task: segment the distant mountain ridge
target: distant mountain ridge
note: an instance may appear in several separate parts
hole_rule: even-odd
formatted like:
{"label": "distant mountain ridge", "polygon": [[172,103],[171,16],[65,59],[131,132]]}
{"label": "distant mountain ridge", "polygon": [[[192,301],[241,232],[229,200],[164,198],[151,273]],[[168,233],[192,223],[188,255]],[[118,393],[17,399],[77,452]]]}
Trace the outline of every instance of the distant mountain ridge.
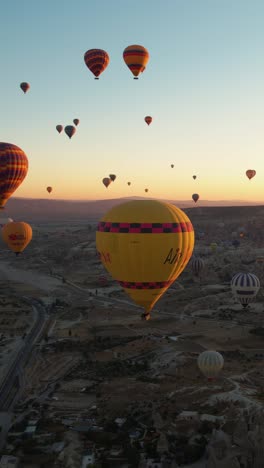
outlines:
{"label": "distant mountain ridge", "polygon": [[[53,222],[57,221],[86,220],[97,219],[114,206],[133,199],[152,199],[149,197],[127,197],[115,199],[93,200],[68,200],[19,198],[13,197],[7,203],[5,209],[0,216],[8,216],[16,220],[22,220],[30,222],[43,222],[48,221]],[[217,201],[201,200],[196,204],[189,200],[171,200],[159,199],[162,201],[166,201],[174,204],[180,208],[193,208],[194,210],[198,208],[209,207],[213,208],[222,207],[236,207],[263,206],[264,203],[242,201],[238,200],[230,201],[221,200]]]}

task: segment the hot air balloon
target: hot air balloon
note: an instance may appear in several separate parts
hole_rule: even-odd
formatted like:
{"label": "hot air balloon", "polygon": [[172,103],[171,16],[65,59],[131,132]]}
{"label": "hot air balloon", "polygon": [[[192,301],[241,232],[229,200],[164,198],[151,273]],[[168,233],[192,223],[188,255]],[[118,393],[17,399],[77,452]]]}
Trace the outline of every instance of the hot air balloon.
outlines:
{"label": "hot air balloon", "polygon": [[202,258],[198,257],[193,257],[192,261],[191,262],[191,268],[194,275],[195,276],[200,276],[201,273],[204,267],[204,262]]}
{"label": "hot air balloon", "polygon": [[76,132],[76,128],[74,127],[75,126],[70,125],[66,126],[64,130],[68,137],[71,139],[72,137]]}
{"label": "hot air balloon", "polygon": [[171,168],[174,168],[174,164],[171,164]]}
{"label": "hot air balloon", "polygon": [[192,195],[192,198],[195,203],[199,200],[199,194],[196,194],[196,193]]}
{"label": "hot air balloon", "polygon": [[232,242],[232,245],[236,248],[238,248],[240,244],[240,241],[238,239],[234,239]]}
{"label": "hot air balloon", "polygon": [[152,121],[152,117],[150,116],[146,116],[145,119],[144,119],[148,126],[149,124],[150,126],[150,124]]}
{"label": "hot air balloon", "polygon": [[146,187],[145,192],[148,192],[148,189]]}
{"label": "hot air balloon", "polygon": [[95,78],[95,79],[99,79],[100,74],[106,69],[109,63],[110,59],[108,54],[106,51],[99,49],[89,49],[84,55],[84,60],[86,65],[90,71],[94,74]]}
{"label": "hot air balloon", "polygon": [[245,309],[251,301],[253,302],[260,288],[260,282],[257,276],[252,273],[238,273],[234,275],[231,281],[231,289],[233,294],[240,302]]}
{"label": "hot air balloon", "polygon": [[52,192],[52,188],[53,187],[49,186],[45,189],[49,192],[47,193],[51,193]]}
{"label": "hot air balloon", "polygon": [[249,180],[253,178],[256,174],[256,171],[254,170],[247,170],[246,172],[246,176],[247,176]]}
{"label": "hot air balloon", "polygon": [[1,141],[0,146],[0,209],[4,207],[7,201],[10,197],[21,184],[25,178],[27,174],[28,170],[28,160],[26,154],[20,148],[15,145],[8,143],[2,143]]}
{"label": "hot air balloon", "polygon": [[23,251],[32,239],[32,229],[30,225],[24,222],[12,222],[5,225],[2,229],[2,237],[10,249],[17,255]]}
{"label": "hot air balloon", "polygon": [[223,357],[219,352],[210,350],[205,350],[207,351],[202,352],[198,357],[197,363],[199,368],[203,374],[207,377],[209,381],[214,379],[218,374],[223,367],[224,363],[224,359]]}
{"label": "hot air balloon", "polygon": [[174,205],[156,200],[133,200],[114,207],[102,218],[98,225],[96,235],[96,247],[103,265],[116,281],[120,284],[135,303],[143,307],[145,311],[141,318],[149,319],[151,311],[154,305],[185,268],[192,254],[194,243],[194,233],[192,225],[186,214]]}
{"label": "hot air balloon", "polygon": [[56,128],[59,134],[60,133],[63,131],[63,126],[61,125],[57,125]]}
{"label": "hot air balloon", "polygon": [[142,46],[138,45],[131,45],[126,48],[123,53],[123,58],[126,64],[134,76],[134,79],[138,79],[138,75],[144,71],[148,62],[149,58],[149,53],[147,49]]}
{"label": "hot air balloon", "polygon": [[109,176],[111,180],[111,181],[115,181],[116,177],[116,175],[114,174],[110,174]]}
{"label": "hot air balloon", "polygon": [[79,126],[78,125],[80,121],[79,119],[73,119],[73,122],[75,126]]}
{"label": "hot air balloon", "polygon": [[216,242],[212,242],[210,245],[211,251],[214,252],[216,251],[218,246]]}
{"label": "hot air balloon", "polygon": [[132,182],[127,182],[127,186],[128,184],[130,187],[131,183]]}
{"label": "hot air balloon", "polygon": [[112,181],[111,179],[106,177],[105,179],[104,177],[102,181],[106,188],[109,186]]}
{"label": "hot air balloon", "polygon": [[30,84],[26,82],[22,82],[20,85],[20,87],[23,91],[25,94],[30,88]]}
{"label": "hot air balloon", "polygon": [[194,180],[195,180],[197,176],[195,175],[192,176]]}

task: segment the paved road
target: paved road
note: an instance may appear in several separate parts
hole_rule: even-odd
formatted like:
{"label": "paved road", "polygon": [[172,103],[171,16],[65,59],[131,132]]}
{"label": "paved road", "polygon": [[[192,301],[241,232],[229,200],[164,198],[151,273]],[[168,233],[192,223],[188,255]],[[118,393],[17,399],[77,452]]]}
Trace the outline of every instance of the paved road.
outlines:
{"label": "paved road", "polygon": [[11,425],[12,413],[11,413],[15,403],[19,397],[21,384],[21,376],[23,373],[23,369],[30,355],[34,343],[40,334],[47,319],[46,315],[45,308],[40,302],[32,298],[24,298],[24,300],[32,306],[36,316],[36,320],[30,332],[25,338],[24,345],[9,368],[5,376],[0,385],[0,425],[3,429],[0,433],[0,450],[3,448],[10,425]]}

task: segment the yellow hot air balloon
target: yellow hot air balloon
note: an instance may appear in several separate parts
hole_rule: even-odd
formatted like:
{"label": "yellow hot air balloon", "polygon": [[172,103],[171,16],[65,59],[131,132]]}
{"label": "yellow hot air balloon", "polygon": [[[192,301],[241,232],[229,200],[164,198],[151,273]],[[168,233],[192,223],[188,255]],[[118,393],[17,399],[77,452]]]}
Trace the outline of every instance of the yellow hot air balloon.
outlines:
{"label": "yellow hot air balloon", "polygon": [[4,241],[13,252],[17,255],[23,251],[30,242],[32,238],[32,229],[30,225],[24,222],[11,222],[4,225],[2,229],[2,237]]}
{"label": "yellow hot air balloon", "polygon": [[189,218],[182,210],[171,204],[154,200],[133,200],[114,207],[102,218],[98,225],[96,236],[96,246],[102,263],[115,280],[122,286],[135,303],[143,307],[145,311],[142,317],[146,319],[150,319],[150,312],[154,305],[185,268],[192,254],[194,243],[194,230]]}

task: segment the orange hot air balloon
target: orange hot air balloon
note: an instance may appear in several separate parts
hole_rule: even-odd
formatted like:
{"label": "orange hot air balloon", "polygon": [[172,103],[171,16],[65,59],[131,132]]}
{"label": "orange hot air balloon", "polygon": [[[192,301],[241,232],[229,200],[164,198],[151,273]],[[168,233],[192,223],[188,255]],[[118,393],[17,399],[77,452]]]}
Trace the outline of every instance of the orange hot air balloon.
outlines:
{"label": "orange hot air balloon", "polygon": [[120,284],[135,303],[144,308],[145,312],[142,318],[149,319],[153,306],[184,270],[192,254],[194,243],[194,233],[192,224],[186,214],[174,205],[154,200],[133,200],[114,207],[102,217],[98,225],[96,235],[96,247],[103,265],[116,281]]}
{"label": "orange hot air balloon", "polygon": [[17,255],[23,251],[32,239],[32,229],[30,225],[24,222],[10,222],[5,225],[2,229],[2,237],[4,241],[13,252]]}
{"label": "orange hot air balloon", "polygon": [[171,168],[174,168],[174,164],[171,164]]}
{"label": "orange hot air balloon", "polygon": [[102,181],[106,188],[109,186],[112,181],[110,178],[106,177],[105,179],[104,177]]}
{"label": "orange hot air balloon", "polygon": [[71,139],[72,137],[76,132],[76,128],[74,127],[75,126],[70,125],[66,126],[64,130],[68,137]]}
{"label": "orange hot air balloon", "polygon": [[79,126],[78,125],[80,121],[79,119],[74,119],[73,122],[75,126]]}
{"label": "orange hot air balloon", "polygon": [[256,171],[254,170],[247,170],[246,172],[246,176],[247,176],[249,180],[253,178],[256,174]]}
{"label": "orange hot air balloon", "polygon": [[149,124],[150,126],[150,124],[152,121],[152,117],[150,116],[146,116],[145,119],[144,119],[148,126]]}
{"label": "orange hot air balloon", "polygon": [[22,82],[20,85],[20,87],[23,91],[25,94],[30,88],[30,84],[26,82]]}
{"label": "orange hot air balloon", "polygon": [[114,174],[110,174],[109,176],[111,180],[111,181],[115,181],[116,177],[116,175]]}
{"label": "orange hot air balloon", "polygon": [[10,197],[20,185],[23,181],[27,174],[28,170],[28,160],[26,154],[17,146],[9,143],[5,143],[1,142],[0,145],[0,209],[3,209],[7,201]]}
{"label": "orange hot air balloon", "polygon": [[144,71],[148,62],[149,58],[149,53],[147,49],[142,46],[138,45],[131,45],[126,48],[123,53],[123,58],[126,64],[134,76],[134,79],[138,79],[138,75]]}
{"label": "orange hot air balloon", "polygon": [[194,194],[192,195],[192,199],[193,199],[195,203],[199,200],[199,194]]}
{"label": "orange hot air balloon", "polygon": [[60,133],[63,131],[63,126],[61,125],[57,125],[56,128],[59,134]]}
{"label": "orange hot air balloon", "polygon": [[49,192],[47,193],[51,193],[52,192],[52,188],[53,187],[49,186],[45,189]]}
{"label": "orange hot air balloon", "polygon": [[101,49],[89,49],[84,55],[84,60],[86,65],[90,71],[94,74],[95,78],[95,79],[99,79],[100,74],[106,69],[108,65],[110,60],[109,56],[107,52]]}

